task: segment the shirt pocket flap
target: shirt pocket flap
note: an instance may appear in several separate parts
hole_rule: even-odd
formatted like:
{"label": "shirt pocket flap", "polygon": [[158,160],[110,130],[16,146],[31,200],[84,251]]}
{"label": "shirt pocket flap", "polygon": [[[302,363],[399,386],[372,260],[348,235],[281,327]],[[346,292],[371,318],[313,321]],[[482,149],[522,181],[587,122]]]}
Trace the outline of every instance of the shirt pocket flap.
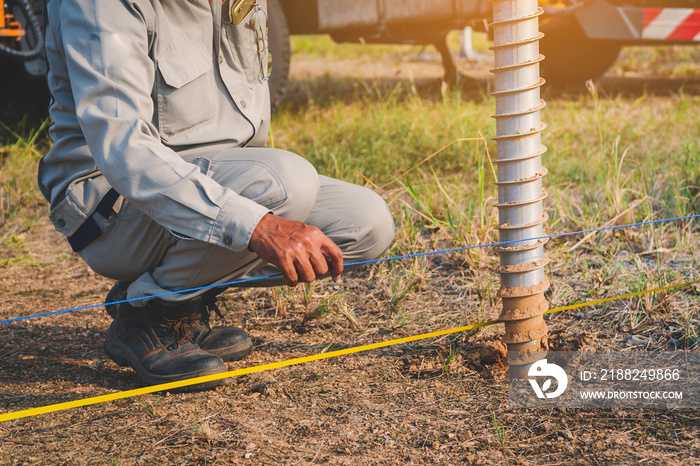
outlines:
{"label": "shirt pocket flap", "polygon": [[165,83],[174,88],[178,89],[182,87],[197,78],[209,72],[212,68],[211,56],[204,45],[201,39],[198,38],[181,47],[178,48],[166,56],[158,59],[158,67]]}

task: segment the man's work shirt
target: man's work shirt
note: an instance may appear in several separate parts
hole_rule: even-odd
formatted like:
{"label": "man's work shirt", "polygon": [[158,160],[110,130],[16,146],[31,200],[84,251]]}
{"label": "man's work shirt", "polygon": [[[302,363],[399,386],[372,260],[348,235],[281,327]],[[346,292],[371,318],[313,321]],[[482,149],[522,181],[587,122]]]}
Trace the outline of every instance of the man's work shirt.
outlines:
{"label": "man's work shirt", "polygon": [[39,184],[52,209],[50,217],[58,231],[70,237],[94,211],[100,201],[111,188],[163,226],[182,235],[236,250],[245,250],[256,224],[268,210],[209,179],[198,167],[183,160],[176,151],[205,146],[214,149],[265,145],[269,128],[270,106],[267,82],[267,0],[257,0],[258,5],[236,26],[224,12],[232,0],[173,0],[48,0],[46,42],[49,86],[54,98],[50,111],[54,122],[49,132],[56,144],[40,164]]}

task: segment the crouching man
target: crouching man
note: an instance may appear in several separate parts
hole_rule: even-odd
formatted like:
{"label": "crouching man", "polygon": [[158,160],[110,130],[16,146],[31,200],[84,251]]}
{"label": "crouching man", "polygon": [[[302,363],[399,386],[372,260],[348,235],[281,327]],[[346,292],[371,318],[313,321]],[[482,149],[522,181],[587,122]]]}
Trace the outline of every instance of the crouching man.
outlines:
{"label": "crouching man", "polygon": [[[384,200],[368,189],[319,175],[305,159],[286,151],[266,148],[270,111],[267,77],[267,0],[246,1],[234,0],[47,0],[46,49],[53,124],[49,133],[56,144],[41,161],[38,178],[43,194],[51,203],[50,221],[95,272],[118,281],[107,297],[107,303],[127,299],[135,301],[106,307],[114,319],[106,334],[105,351],[117,364],[132,367],[146,386],[224,372],[224,362],[244,358],[252,349],[251,340],[243,329],[210,325],[211,298],[221,290],[171,293],[251,277],[282,273],[283,280],[264,282],[265,286],[314,281],[322,276],[340,277],[344,263],[375,259],[387,250],[393,238],[393,222]],[[197,388],[211,388],[221,382],[213,382]]]}

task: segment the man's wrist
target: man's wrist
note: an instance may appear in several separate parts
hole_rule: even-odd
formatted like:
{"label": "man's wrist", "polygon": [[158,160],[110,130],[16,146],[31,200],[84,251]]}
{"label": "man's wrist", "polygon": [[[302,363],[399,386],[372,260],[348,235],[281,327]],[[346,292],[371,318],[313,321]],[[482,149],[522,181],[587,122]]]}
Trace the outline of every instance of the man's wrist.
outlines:
{"label": "man's wrist", "polygon": [[274,215],[273,211],[269,211],[264,215],[263,215],[257,223],[255,229],[254,227],[253,232],[250,237],[247,248],[249,251],[255,253],[255,252],[252,248],[250,243],[253,241],[253,236],[258,225],[269,215]]}
{"label": "man's wrist", "polygon": [[214,243],[231,250],[235,252],[241,252],[247,249],[254,231],[262,218],[270,212],[268,208],[258,204],[251,200],[238,196],[234,196],[222,205],[220,213],[212,233]]}

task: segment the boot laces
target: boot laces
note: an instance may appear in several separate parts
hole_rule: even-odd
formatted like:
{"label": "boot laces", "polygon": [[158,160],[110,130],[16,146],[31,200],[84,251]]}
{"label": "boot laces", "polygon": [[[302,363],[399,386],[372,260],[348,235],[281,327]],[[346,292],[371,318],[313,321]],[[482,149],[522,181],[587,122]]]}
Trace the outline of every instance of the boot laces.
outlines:
{"label": "boot laces", "polygon": [[205,324],[208,328],[210,315],[213,310],[223,320],[223,316],[217,304],[217,300],[216,296],[207,296],[202,300],[199,311],[187,316],[180,317],[176,319],[170,319],[164,318],[163,320],[168,329],[164,329],[166,333],[171,334],[175,340],[166,348],[170,350],[176,349],[180,345],[188,343],[194,343],[193,336],[193,328],[196,323],[200,322]]}
{"label": "boot laces", "polygon": [[162,337],[168,335],[172,335],[174,341],[167,346],[167,350],[173,350],[184,344],[193,343],[192,335],[191,334],[193,325],[199,318],[197,314],[170,320],[172,319],[163,319],[164,328],[162,330],[162,334],[158,335]]}
{"label": "boot laces", "polygon": [[216,296],[204,296],[202,300],[202,304],[200,305],[199,310],[203,324],[209,327],[209,319],[211,316],[212,311],[221,319],[225,318],[221,311],[221,310],[217,304],[218,300]]}
{"label": "boot laces", "polygon": [[194,324],[199,318],[196,314],[195,315],[187,316],[179,319],[172,322],[173,333],[177,339],[177,342],[181,344],[187,342],[192,342],[191,335],[192,328]]}
{"label": "boot laces", "polygon": [[216,313],[219,318],[223,319],[224,317],[217,304],[218,298],[215,296],[205,296],[202,301],[202,304],[200,308],[201,315],[203,320],[208,323],[212,311]]}

